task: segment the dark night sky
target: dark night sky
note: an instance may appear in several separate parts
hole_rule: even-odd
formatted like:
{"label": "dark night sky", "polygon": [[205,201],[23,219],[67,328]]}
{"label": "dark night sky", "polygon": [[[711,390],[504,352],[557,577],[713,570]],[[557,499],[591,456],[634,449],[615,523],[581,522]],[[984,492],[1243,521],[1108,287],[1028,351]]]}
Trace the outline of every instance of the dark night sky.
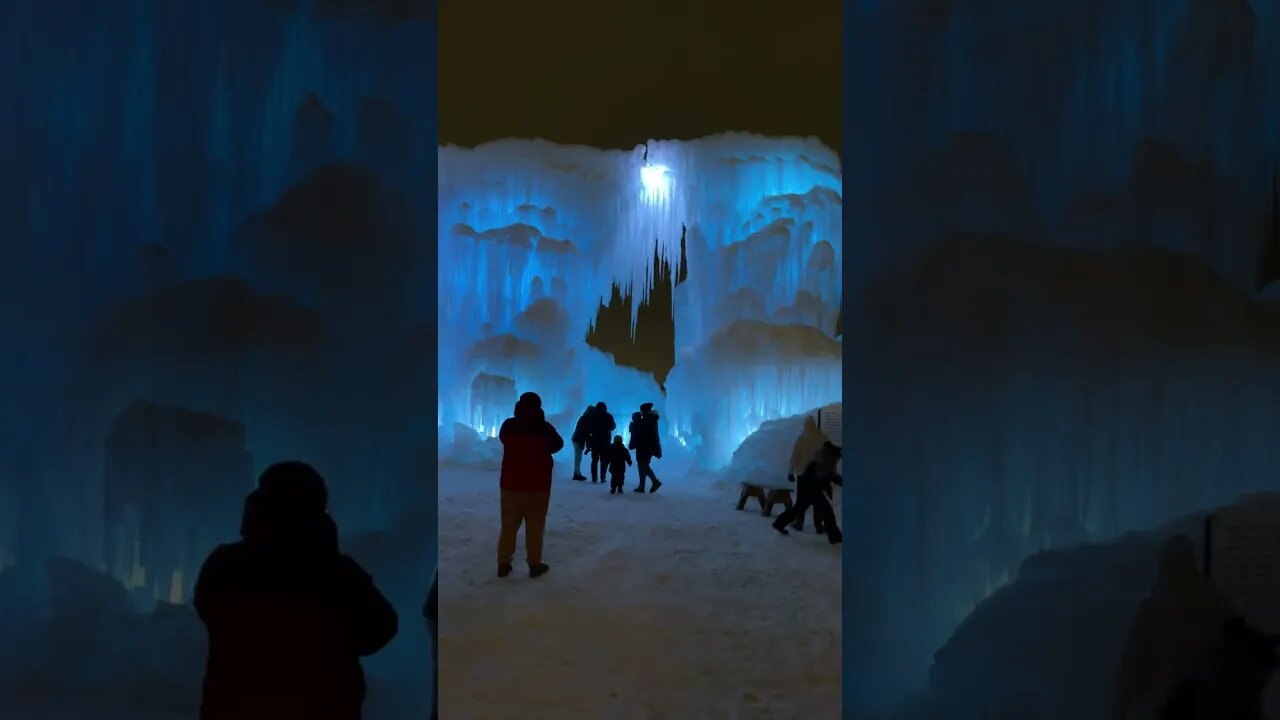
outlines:
{"label": "dark night sky", "polygon": [[559,142],[628,149],[650,138],[687,139],[733,129],[771,135],[814,135],[839,152],[841,145],[841,0],[739,0],[550,0],[543,2],[452,0],[439,4],[439,135],[441,144],[473,145],[502,137],[540,137]]}

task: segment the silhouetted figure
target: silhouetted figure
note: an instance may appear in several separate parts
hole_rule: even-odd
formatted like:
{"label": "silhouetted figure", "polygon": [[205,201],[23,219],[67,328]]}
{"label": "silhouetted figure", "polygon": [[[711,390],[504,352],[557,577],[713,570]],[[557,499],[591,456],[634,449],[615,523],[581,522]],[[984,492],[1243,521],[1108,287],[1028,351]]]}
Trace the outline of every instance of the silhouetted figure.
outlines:
{"label": "silhouetted figure", "polygon": [[1280,279],[1280,167],[1273,168],[1271,195],[1271,209],[1269,226],[1267,235],[1263,241],[1258,266],[1258,290],[1264,289],[1271,283]]}
{"label": "silhouetted figure", "polygon": [[1246,623],[1241,617],[1231,617],[1223,623],[1220,639],[1204,656],[1192,675],[1175,687],[1158,720],[1264,720],[1263,693],[1278,663],[1277,653],[1280,637],[1264,633]]}
{"label": "silhouetted figure", "polygon": [[438,572],[433,578],[431,587],[423,609],[423,614],[426,619],[431,642],[432,664],[435,679],[432,684],[433,692],[433,702],[431,720],[437,720],[438,716],[439,687],[438,646],[439,642],[438,633]]}
{"label": "silhouetted figure", "polygon": [[632,414],[628,427],[628,432],[629,440],[627,446],[629,450],[636,450],[637,437],[640,430],[641,413],[637,411]]}
{"label": "silhouetted figure", "polygon": [[616,425],[614,418],[608,411],[605,402],[599,402],[595,407],[595,411],[591,420],[588,441],[589,450],[592,457],[591,466],[591,483],[605,482],[606,478],[609,449]]}
{"label": "silhouetted figure", "polygon": [[359,720],[366,686],[359,659],[383,648],[397,633],[397,615],[368,575],[353,559],[339,553],[337,528],[327,511],[327,491],[321,475],[303,462],[287,462],[271,466],[260,476],[259,487],[246,498],[240,542],[221,545],[207,558],[196,583],[194,605],[208,632],[209,642],[200,720],[276,720],[280,718],[312,718],[318,720]]}
{"label": "silhouetted figure", "polygon": [[623,443],[622,436],[615,436],[614,441],[610,449],[608,470],[610,475],[610,494],[622,494],[624,490],[624,485],[626,468],[632,464],[632,459],[630,453]]}
{"label": "silhouetted figure", "polygon": [[522,523],[525,527],[525,541],[527,561],[531,577],[539,577],[550,568],[542,560],[542,546],[549,503],[554,462],[552,456],[563,448],[564,441],[553,426],[546,421],[540,397],[531,391],[521,395],[515,406],[513,417],[504,421],[498,434],[504,448],[500,480],[501,510],[501,529],[498,546],[498,577],[505,577],[510,574],[516,547],[516,537]]}
{"label": "silhouetted figure", "polygon": [[586,477],[581,473],[581,467],[583,455],[591,436],[592,423],[595,406],[589,405],[577,421],[571,439],[574,451],[574,470],[573,479],[577,481],[585,481]]}
{"label": "silhouetted figure", "polygon": [[651,479],[650,493],[656,492],[662,484],[651,467],[652,459],[661,459],[662,454],[658,424],[659,414],[652,411],[653,403],[645,403],[640,406],[639,417],[633,416],[630,447],[636,451],[636,463],[639,479],[638,486],[632,492],[644,493],[646,479]]}
{"label": "silhouetted figure", "polygon": [[1183,534],[1168,538],[1161,550],[1159,570],[1154,588],[1139,608],[1131,624],[1116,674],[1110,720],[1158,720],[1176,686],[1193,673],[1196,664],[1220,637],[1225,622],[1236,614],[1229,601],[1201,572],[1193,542]]}
{"label": "silhouetted figure", "polygon": [[[820,429],[816,419],[812,414],[805,418],[803,430],[794,443],[788,471],[788,480],[794,482],[796,477],[802,474],[809,461],[814,458],[822,448],[827,439]],[[801,511],[796,514],[792,527],[798,531],[803,531],[805,511]],[[823,533],[822,518],[815,516],[815,528],[818,533]],[[830,491],[829,484],[826,490]],[[828,498],[832,497],[829,491]]]}
{"label": "silhouetted figure", "polygon": [[773,523],[773,527],[782,534],[788,535],[787,525],[798,515],[802,514],[810,507],[814,508],[815,521],[820,518],[830,543],[835,544],[842,542],[842,534],[839,528],[829,499],[831,483],[842,486],[842,479],[836,471],[836,467],[842,456],[842,449],[829,442],[824,442],[822,447],[797,480],[797,497],[795,505],[791,508],[783,511]]}

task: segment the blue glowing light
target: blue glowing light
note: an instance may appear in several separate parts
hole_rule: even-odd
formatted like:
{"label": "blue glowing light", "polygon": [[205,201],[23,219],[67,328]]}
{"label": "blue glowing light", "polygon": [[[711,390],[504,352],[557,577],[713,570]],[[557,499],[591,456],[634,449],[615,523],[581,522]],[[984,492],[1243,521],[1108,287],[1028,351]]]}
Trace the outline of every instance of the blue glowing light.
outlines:
{"label": "blue glowing light", "polygon": [[665,196],[670,190],[671,181],[669,168],[661,165],[646,165],[641,168],[641,180],[646,196],[657,198]]}
{"label": "blue glowing light", "polygon": [[[652,142],[648,155],[511,140],[470,149],[439,148],[439,334],[452,342],[440,345],[438,384],[442,456],[449,456],[456,428],[471,428],[478,438],[493,437],[519,392],[538,391],[548,420],[565,430],[572,428],[585,402],[603,400],[612,408],[625,441],[630,412],[644,402],[655,402],[673,451],[697,454],[699,466],[713,470],[727,466],[735,449],[765,421],[790,416],[840,399],[841,367],[838,357],[755,358],[750,348],[710,351],[738,336],[727,329],[739,320],[771,326],[801,324],[823,329],[833,327],[841,299],[841,182],[838,155],[812,140],[724,134],[691,142]],[[657,243],[671,259],[686,251],[692,271],[673,296],[677,362],[662,391],[652,375],[616,364],[611,356],[584,346],[581,333],[595,318],[596,309],[613,284],[642,286]],[[503,390],[486,390],[474,384],[481,374],[503,383]],[[688,248],[677,245],[687,226]]]}

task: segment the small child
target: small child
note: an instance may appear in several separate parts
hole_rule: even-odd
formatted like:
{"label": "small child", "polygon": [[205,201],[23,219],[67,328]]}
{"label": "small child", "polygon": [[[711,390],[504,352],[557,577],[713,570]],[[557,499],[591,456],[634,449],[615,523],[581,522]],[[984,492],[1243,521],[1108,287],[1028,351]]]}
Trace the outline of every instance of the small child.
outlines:
{"label": "small child", "polygon": [[623,494],[624,480],[626,467],[632,464],[632,458],[630,453],[623,443],[622,436],[616,435],[612,444],[608,460],[608,468],[610,475],[610,494]]}

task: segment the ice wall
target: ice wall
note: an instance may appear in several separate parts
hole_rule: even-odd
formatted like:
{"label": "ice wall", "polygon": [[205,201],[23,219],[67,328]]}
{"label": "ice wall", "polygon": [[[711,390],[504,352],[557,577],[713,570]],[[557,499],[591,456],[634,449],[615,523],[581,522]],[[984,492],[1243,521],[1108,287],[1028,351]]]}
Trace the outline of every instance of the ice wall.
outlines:
{"label": "ice wall", "polygon": [[[1258,250],[1266,231],[1272,175],[1280,146],[1280,24],[1275,3],[1238,0],[992,2],[906,0],[854,4],[850,47],[858,131],[848,134],[850,212],[859,222],[859,259],[848,280],[852,371],[870,381],[845,391],[854,413],[877,421],[849,438],[865,494],[850,504],[851,524],[865,528],[865,573],[851,602],[866,611],[846,627],[852,696],[880,709],[926,681],[934,654],[975,604],[1008,579],[1028,552],[1077,542],[1106,540],[1276,483],[1269,431],[1277,422],[1274,313],[1255,301]],[[979,237],[1016,241],[1010,247],[991,242],[938,251],[948,242]]]}
{"label": "ice wall", "polygon": [[[904,0],[900,2],[862,2],[851,7],[851,90],[847,100],[857,108],[856,132],[847,133],[847,153],[860,164],[845,198],[860,221],[860,261],[854,271],[873,272],[881,260],[908,242],[919,242],[916,219],[935,229],[957,219],[937,202],[924,201],[922,171],[930,167],[963,174],[962,165],[949,165],[928,157],[962,132],[979,132],[1008,151],[1016,174],[1005,186],[1024,191],[1041,222],[1056,218],[1088,193],[1116,191],[1128,181],[1134,150],[1145,139],[1166,139],[1181,147],[1188,157],[1231,181],[1233,195],[1256,201],[1266,197],[1280,142],[1280,5],[1246,0],[1121,0],[1114,2],[1055,0],[1037,3]],[[1225,227],[1199,251],[1233,281],[1251,282],[1253,248],[1246,234]],[[965,161],[973,171],[965,184],[992,197],[1009,197],[1003,188],[987,185],[1000,161],[989,155]],[[1199,192],[1183,197],[1183,206],[1200,206],[1208,200]],[[1180,238],[1166,235],[1153,240],[1174,247]],[[1105,244],[1107,236],[1074,241]]]}
{"label": "ice wall", "polygon": [[[150,632],[129,617],[101,612],[70,585],[69,625],[48,624],[50,565],[82,567],[108,594],[128,596],[117,577],[147,596],[186,601],[200,563],[215,544],[236,538],[243,493],[266,463],[293,457],[313,461],[329,480],[331,507],[347,543],[360,531],[413,527],[393,545],[415,555],[374,572],[403,617],[416,617],[431,572],[435,441],[430,428],[429,352],[435,354],[432,284],[415,280],[432,265],[403,250],[430,247],[431,198],[425,195],[434,161],[433,33],[422,4],[345,0],[237,0],[197,4],[159,0],[85,0],[71,4],[10,0],[0,4],[0,315],[0,609],[0,707],[13,708],[15,686],[32,706],[10,715],[137,717],[169,697],[187,717],[198,702],[203,633],[189,607],[177,633],[163,620]],[[427,661],[404,656],[427,646],[420,624],[406,623],[391,649],[397,661],[371,660],[369,717],[421,717],[421,708],[375,709],[395,677],[403,698],[412,698]],[[127,413],[137,397],[156,405],[185,412]],[[92,697],[93,709],[53,706]],[[354,276],[373,292],[330,280]],[[127,698],[103,696],[104,687],[128,688]],[[197,644],[181,648],[192,628]]]}
{"label": "ice wall", "polygon": [[[196,6],[151,0],[77,2],[75,13],[49,3],[15,0],[0,8],[0,27],[12,31],[0,48],[6,101],[0,104],[0,342],[11,349],[0,361],[0,565],[18,556],[68,555],[98,567],[103,562],[104,440],[110,420],[138,396],[210,412],[245,423],[247,448],[259,463],[295,454],[324,464],[335,484],[336,513],[355,529],[383,526],[392,512],[404,473],[388,448],[403,449],[404,414],[361,437],[354,423],[388,417],[386,393],[375,388],[390,378],[368,371],[391,363],[373,350],[352,361],[333,317],[324,316],[306,294],[270,300],[269,277],[237,244],[253,221],[322,164],[342,161],[360,166],[415,213],[432,164],[431,132],[407,133],[407,128],[432,128],[435,103],[415,67],[428,68],[425,22],[394,23],[342,16],[334,3],[242,1]],[[367,321],[362,343],[369,347],[403,349],[385,322]],[[410,317],[423,303],[411,296],[396,299]],[[355,310],[378,319],[389,313],[366,305]],[[291,319],[273,312],[283,304],[298,311]],[[259,321],[256,329],[237,334],[234,328]],[[413,393],[396,388],[406,406]]]}
{"label": "ice wall", "polygon": [[[585,346],[585,331],[614,282],[641,287],[657,241],[660,252],[677,260],[682,227],[687,227],[688,279],[675,290],[676,369],[666,384],[666,402],[676,414],[668,424],[678,443],[715,436],[703,456],[710,466],[723,466],[732,451],[760,422],[839,399],[839,353],[825,347],[816,358],[711,352],[717,336],[739,320],[774,325],[807,325],[830,337],[841,299],[841,175],[839,157],[815,141],[730,134],[689,141],[652,141],[629,152],[558,146],[544,141],[503,140],[471,149],[439,148],[440,426],[446,437],[456,421],[492,433],[490,423],[475,420],[495,415],[472,385],[480,374],[512,379],[518,391],[539,390],[550,414],[579,413],[588,401],[606,400],[623,426],[634,406],[616,404],[614,396],[663,404],[656,384],[622,371],[607,371]],[[723,380],[712,387],[704,382],[711,375]]]}

